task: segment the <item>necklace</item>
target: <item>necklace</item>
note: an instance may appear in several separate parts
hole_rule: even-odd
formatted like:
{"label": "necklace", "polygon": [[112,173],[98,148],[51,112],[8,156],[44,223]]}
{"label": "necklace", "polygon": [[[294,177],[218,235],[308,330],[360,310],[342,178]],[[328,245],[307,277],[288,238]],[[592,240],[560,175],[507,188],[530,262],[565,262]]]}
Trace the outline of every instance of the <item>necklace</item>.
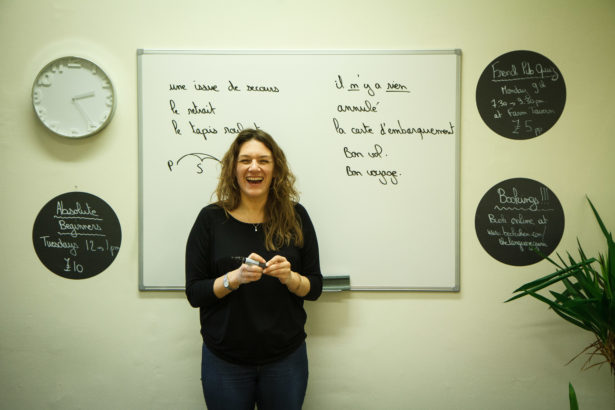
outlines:
{"label": "necklace", "polygon": [[254,228],[254,231],[257,232],[258,230],[258,228],[260,224],[258,223],[256,224],[252,224]]}

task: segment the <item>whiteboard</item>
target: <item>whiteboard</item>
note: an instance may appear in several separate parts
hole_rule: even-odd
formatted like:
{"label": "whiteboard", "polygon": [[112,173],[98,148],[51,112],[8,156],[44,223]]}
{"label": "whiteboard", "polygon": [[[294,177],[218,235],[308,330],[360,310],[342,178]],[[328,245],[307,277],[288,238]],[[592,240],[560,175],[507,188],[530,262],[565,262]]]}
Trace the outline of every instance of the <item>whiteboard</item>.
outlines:
{"label": "whiteboard", "polygon": [[422,51],[177,51],[138,49],[138,62],[140,270],[140,290],[183,290],[186,238],[200,209],[212,201],[220,169],[219,162],[240,129],[258,127],[270,133],[286,153],[291,168],[297,178],[297,186],[317,232],[323,276],[349,276],[351,290],[459,290],[459,192],[460,50]]}

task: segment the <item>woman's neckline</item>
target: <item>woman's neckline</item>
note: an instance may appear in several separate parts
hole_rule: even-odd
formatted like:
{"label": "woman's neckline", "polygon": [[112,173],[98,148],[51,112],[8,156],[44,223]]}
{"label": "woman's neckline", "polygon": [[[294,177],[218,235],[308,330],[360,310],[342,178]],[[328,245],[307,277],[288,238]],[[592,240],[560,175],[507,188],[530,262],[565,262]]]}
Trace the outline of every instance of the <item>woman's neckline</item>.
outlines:
{"label": "woman's neckline", "polygon": [[249,222],[243,221],[239,219],[235,216],[228,212],[229,217],[237,223],[241,224],[245,226],[249,226],[253,227],[254,231],[254,232],[258,232],[262,225],[262,222]]}
{"label": "woman's neckline", "polygon": [[241,223],[253,225],[260,225],[265,221],[260,218],[245,218],[242,216],[231,213],[235,211],[227,211],[228,214],[235,220]]}

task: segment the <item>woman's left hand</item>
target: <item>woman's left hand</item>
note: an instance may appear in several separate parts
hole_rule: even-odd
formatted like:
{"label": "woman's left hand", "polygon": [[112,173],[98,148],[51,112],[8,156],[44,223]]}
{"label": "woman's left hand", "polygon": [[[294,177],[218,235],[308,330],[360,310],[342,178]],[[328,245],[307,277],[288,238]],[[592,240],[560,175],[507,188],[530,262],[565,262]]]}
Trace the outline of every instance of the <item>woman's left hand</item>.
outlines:
{"label": "woman's left hand", "polygon": [[279,255],[276,255],[266,263],[267,267],[264,269],[263,274],[278,278],[281,283],[285,285],[290,281],[292,277],[291,266],[290,262],[284,257]]}

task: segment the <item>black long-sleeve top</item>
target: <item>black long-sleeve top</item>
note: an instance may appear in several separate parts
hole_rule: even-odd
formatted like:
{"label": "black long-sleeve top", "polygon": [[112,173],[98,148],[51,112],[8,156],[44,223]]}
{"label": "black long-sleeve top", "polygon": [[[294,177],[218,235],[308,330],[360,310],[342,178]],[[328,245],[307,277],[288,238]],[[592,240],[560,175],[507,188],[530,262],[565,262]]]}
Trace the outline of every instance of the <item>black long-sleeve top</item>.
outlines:
{"label": "black long-sleeve top", "polygon": [[[320,269],[317,239],[313,225],[305,208],[298,203],[294,208],[301,221],[304,238],[304,247],[286,246],[274,252],[266,250],[264,232],[251,224],[241,222],[229,215],[219,206],[212,204],[202,209],[191,230],[186,246],[186,294],[191,306],[200,308],[201,333],[205,344],[216,355],[227,361],[240,364],[257,365],[268,363],[278,360],[293,352],[306,338],[304,327],[306,320],[306,313],[303,307],[303,300],[316,300],[322,292],[322,275]],[[215,279],[239,267],[240,263],[230,258],[234,256],[248,256],[254,252],[268,260],[277,254],[284,256],[291,264],[291,269],[306,277],[310,282],[310,291],[303,299],[292,293],[276,278],[265,275],[258,281],[242,285],[235,291],[220,299],[214,294],[213,285]]]}

